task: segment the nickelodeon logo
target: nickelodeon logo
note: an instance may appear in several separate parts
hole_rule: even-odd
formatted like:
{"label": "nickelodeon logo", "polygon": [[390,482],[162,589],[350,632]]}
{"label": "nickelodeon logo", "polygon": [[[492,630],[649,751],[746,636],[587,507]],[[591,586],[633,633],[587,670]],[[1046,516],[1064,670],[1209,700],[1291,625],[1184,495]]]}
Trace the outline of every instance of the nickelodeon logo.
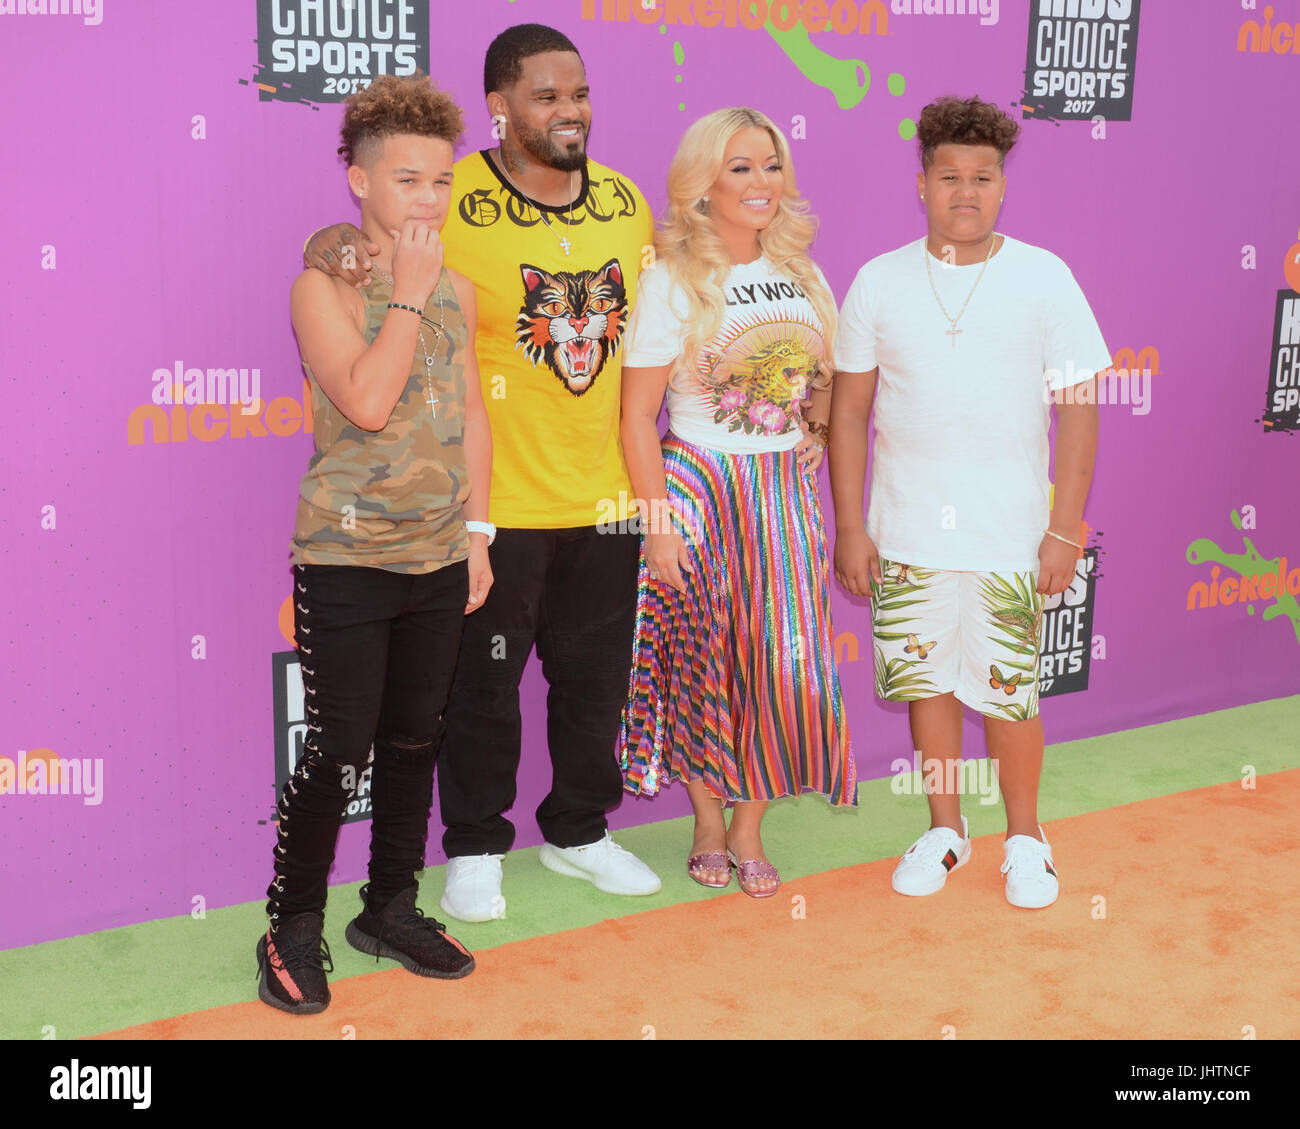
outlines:
{"label": "nickelodeon logo", "polygon": [[1240,52],[1286,54],[1300,55],[1300,23],[1272,22],[1274,11],[1272,5],[1264,8],[1264,19],[1262,24],[1252,19],[1244,21],[1239,30],[1236,50]]}
{"label": "nickelodeon logo", "polygon": [[1121,374],[1135,373],[1139,372],[1149,375],[1159,374],[1160,357],[1158,349],[1153,346],[1146,346],[1135,352],[1131,347],[1123,347],[1117,350],[1112,359],[1114,368]]}
{"label": "nickelodeon logo", "polygon": [[301,400],[281,395],[265,404],[260,398],[247,405],[236,401],[230,404],[213,403],[173,404],[168,407],[154,403],[141,404],[132,410],[127,421],[128,445],[142,445],[148,436],[154,444],[183,442],[192,437],[201,442],[210,442],[226,438],[289,436],[300,432],[313,433],[312,401],[309,381],[304,378]]}
{"label": "nickelodeon logo", "polygon": [[[1254,505],[1243,505],[1240,510],[1233,509],[1230,514],[1231,523],[1242,535],[1244,552],[1231,553],[1209,538],[1198,538],[1187,546],[1186,559],[1191,564],[1214,563],[1209,582],[1197,581],[1189,587],[1186,606],[1188,611],[1245,603],[1248,615],[1255,616],[1255,601],[1272,600],[1272,604],[1264,609],[1262,619],[1266,621],[1277,618],[1290,619],[1298,642],[1300,640],[1300,572],[1300,568],[1288,569],[1288,557],[1266,558],[1257,550],[1244,532],[1256,530],[1256,511]],[[1238,575],[1220,578],[1220,565]]]}
{"label": "nickelodeon logo", "polygon": [[858,636],[851,630],[834,634],[833,641],[833,648],[834,660],[837,666],[859,661],[859,643]]}
{"label": "nickelodeon logo", "polygon": [[800,24],[809,32],[832,31],[839,34],[888,34],[889,9],[882,0],[751,0],[582,0],[581,19],[626,22],[633,21],[648,25],[663,21],[662,25],[762,29],[769,23],[776,31],[788,31]]}
{"label": "nickelodeon logo", "polygon": [[[1278,563],[1276,570],[1264,573],[1252,573],[1220,578],[1220,568],[1217,564],[1212,568],[1210,582],[1197,581],[1190,586],[1187,598],[1187,611],[1244,603],[1249,605],[1258,600],[1279,599],[1285,596],[1300,596],[1300,568],[1288,570],[1288,559],[1284,555]],[[1247,610],[1253,614],[1253,606]]]}
{"label": "nickelodeon logo", "polygon": [[294,601],[292,591],[282,602],[277,613],[277,627],[281,635],[292,649],[297,649],[295,630]]}

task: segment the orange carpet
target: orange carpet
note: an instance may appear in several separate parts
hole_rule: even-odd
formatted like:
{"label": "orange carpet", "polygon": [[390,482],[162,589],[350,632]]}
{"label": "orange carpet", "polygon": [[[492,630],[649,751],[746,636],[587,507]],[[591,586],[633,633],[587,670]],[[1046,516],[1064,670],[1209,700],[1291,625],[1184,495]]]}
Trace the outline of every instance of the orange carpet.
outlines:
{"label": "orange carpet", "polygon": [[1300,859],[1299,770],[1259,777],[1255,791],[1228,783],[1057,821],[1048,828],[1062,882],[1060,901],[1044,911],[1014,910],[1003,897],[1001,836],[976,839],[971,860],[937,896],[911,900],[890,891],[891,859],[792,881],[766,902],[731,893],[481,951],[475,973],[459,982],[426,981],[397,968],[334,982],[332,1007],[319,1017],[288,1017],[257,1001],[250,977],[250,1002],[135,1026],[101,1038],[825,1038],[1239,1039],[1252,1031],[1259,1039],[1300,1038],[1300,939],[1295,930],[1297,863]]}

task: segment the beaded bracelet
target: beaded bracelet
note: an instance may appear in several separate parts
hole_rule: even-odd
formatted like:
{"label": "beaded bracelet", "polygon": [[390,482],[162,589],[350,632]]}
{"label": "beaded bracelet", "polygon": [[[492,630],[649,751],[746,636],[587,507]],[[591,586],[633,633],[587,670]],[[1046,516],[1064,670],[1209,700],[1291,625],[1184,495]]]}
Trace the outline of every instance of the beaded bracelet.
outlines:
{"label": "beaded bracelet", "polygon": [[829,447],[830,429],[828,424],[817,421],[806,421],[807,431],[815,438],[819,439],[823,447]]}
{"label": "beaded bracelet", "polygon": [[412,312],[423,317],[423,311],[415,307],[397,302],[390,302],[386,305],[390,308],[395,308]]}

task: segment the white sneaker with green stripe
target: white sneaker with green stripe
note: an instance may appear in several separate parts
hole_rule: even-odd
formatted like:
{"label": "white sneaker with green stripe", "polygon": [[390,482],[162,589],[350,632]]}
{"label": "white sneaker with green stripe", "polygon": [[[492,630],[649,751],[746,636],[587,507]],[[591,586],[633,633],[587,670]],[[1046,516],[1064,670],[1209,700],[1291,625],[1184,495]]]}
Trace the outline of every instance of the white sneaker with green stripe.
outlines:
{"label": "white sneaker with green stripe", "polygon": [[1005,860],[1000,870],[1006,877],[1006,896],[1009,903],[1016,907],[1034,909],[1047,907],[1056,901],[1059,893],[1059,880],[1053,864],[1051,850],[1040,824],[1039,831],[1042,841],[1027,835],[1010,836],[1004,843]]}
{"label": "white sneaker with green stripe", "polygon": [[911,896],[925,896],[936,892],[944,886],[949,873],[968,862],[971,856],[971,845],[966,817],[961,816],[962,835],[947,827],[930,828],[916,841],[900,859],[893,873],[891,883],[894,891]]}

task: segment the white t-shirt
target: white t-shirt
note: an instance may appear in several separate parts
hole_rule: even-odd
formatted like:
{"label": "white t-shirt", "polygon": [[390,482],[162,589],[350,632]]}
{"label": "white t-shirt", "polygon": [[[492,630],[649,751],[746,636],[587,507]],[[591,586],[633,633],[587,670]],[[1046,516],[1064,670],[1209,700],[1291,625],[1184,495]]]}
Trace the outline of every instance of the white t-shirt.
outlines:
{"label": "white t-shirt", "polygon": [[875,398],[875,445],[866,530],[883,557],[896,562],[947,570],[992,571],[1038,570],[1037,550],[1049,520],[1049,400],[1045,390],[1077,384],[1111,367],[1110,355],[1087,301],[1065,262],[1043,249],[1006,237],[971,295],[983,262],[952,268],[930,255],[930,276],[948,314],[955,317],[971,294],[954,338],[927,279],[924,238],[869,261],[858,273],[844,302],[835,345],[836,368],[852,373],[879,369]]}
{"label": "white t-shirt", "polygon": [[[733,266],[723,285],[727,303],[722,326],[715,337],[700,350],[691,377],[671,380],[666,394],[671,432],[690,444],[730,453],[747,454],[789,450],[798,444],[803,434],[796,420],[825,347],[821,323],[801,286],[762,257],[752,263]],[[676,361],[687,331],[688,301],[684,290],[662,261],[641,274],[636,302],[627,331],[624,367],[655,367]]]}

